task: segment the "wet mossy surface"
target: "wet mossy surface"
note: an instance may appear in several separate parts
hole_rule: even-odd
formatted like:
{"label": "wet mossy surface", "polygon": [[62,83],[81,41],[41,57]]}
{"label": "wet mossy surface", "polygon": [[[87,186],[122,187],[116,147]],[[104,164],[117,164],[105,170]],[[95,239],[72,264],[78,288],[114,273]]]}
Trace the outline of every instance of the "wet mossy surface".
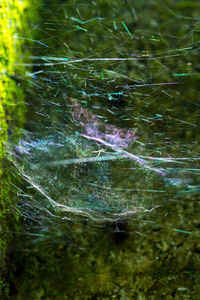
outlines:
{"label": "wet mossy surface", "polygon": [[[4,280],[0,285],[10,299],[19,300],[28,299],[32,300],[71,299],[83,300],[108,299],[168,299],[199,299],[200,287],[200,249],[199,234],[200,219],[199,192],[193,193],[188,192],[183,195],[173,199],[168,196],[165,206],[151,212],[130,218],[124,218],[116,222],[99,224],[83,218],[71,217],[71,221],[62,218],[44,221],[45,227],[41,234],[35,223],[25,219],[21,222],[22,228],[19,229],[17,217],[11,220],[15,223],[10,227],[23,234],[14,243],[6,244],[7,238],[2,240],[7,248],[8,260],[7,268],[10,285],[10,293]],[[182,98],[197,101],[197,86],[199,78],[197,67],[193,67],[198,60],[198,39],[197,32],[200,24],[196,21],[199,5],[198,1],[168,1],[162,6],[159,1],[149,1],[148,8],[145,1],[137,1],[135,10],[138,14],[133,25],[139,37],[143,31],[144,38],[140,38],[137,42],[134,50],[143,51],[145,56],[149,51],[171,49],[173,43],[177,43],[177,49],[192,47],[192,56],[188,52],[178,60],[172,56],[165,59],[161,68],[159,61],[152,62],[148,65],[144,63],[127,64],[120,67],[124,70],[128,69],[127,76],[135,78],[140,74],[145,82],[150,81],[157,71],[161,72],[162,81],[169,82],[175,80],[181,73],[197,73],[185,82],[185,89],[180,88],[177,102],[180,106],[173,110],[174,103],[169,101],[169,96],[164,94],[161,105],[155,90],[154,95],[158,100],[151,103],[149,110],[162,114],[171,109],[171,116],[183,118],[187,122],[197,123],[198,113],[193,106],[189,107],[191,114],[184,112],[184,104],[181,106]],[[134,16],[134,10],[128,10],[131,6],[130,1],[124,1],[125,8],[119,14],[117,1],[98,1],[85,5],[79,1],[44,1],[41,11],[41,21],[39,26],[44,34],[40,41],[49,44],[45,55],[66,57],[74,55],[78,57],[84,57],[86,48],[88,56],[93,54],[95,44],[97,48],[95,52],[101,52],[105,48],[113,48],[110,56],[116,56],[114,39],[108,39],[108,35],[102,36],[97,24],[93,33],[93,23],[83,24],[69,18],[83,14],[86,19],[95,14],[98,9],[109,18],[113,17],[113,36],[115,27],[120,25],[119,35],[127,36],[126,47],[131,47],[133,41],[128,39],[132,33],[128,32],[122,23],[131,28],[129,21],[130,13]],[[11,110],[4,100],[5,104],[2,113],[9,112],[7,117],[16,122],[20,128],[24,121],[23,105],[17,104]],[[198,130],[186,129],[176,138],[185,142],[197,141],[190,145],[194,152],[198,153],[199,147],[197,142],[199,138]],[[9,70],[9,76],[3,75],[17,94],[17,98],[24,100],[24,95],[22,90],[11,76],[16,74],[24,76],[24,69],[19,68],[15,70]],[[15,191],[11,199],[9,178],[5,177],[3,184],[4,197],[3,204],[7,196],[7,204],[15,206],[12,199],[17,195]],[[4,122],[3,139],[7,139],[8,122]],[[169,123],[169,128],[175,132],[180,123]],[[60,25],[65,17],[71,20],[64,28]],[[153,131],[163,125],[156,122],[151,124]],[[45,17],[49,23],[52,30],[47,29],[44,23]],[[143,144],[147,143],[149,136],[145,134],[142,138]],[[11,99],[9,103],[13,103],[13,92],[4,98]],[[54,83],[54,78],[50,74],[47,82]],[[7,221],[2,217],[5,232],[7,229]],[[136,96],[133,103],[139,103],[142,99]],[[85,30],[92,31],[91,35],[83,35]],[[186,15],[190,17],[190,21],[180,17]],[[112,79],[113,73],[103,75]],[[71,38],[68,46],[62,44]],[[168,90],[169,94],[175,96],[175,92]],[[175,35],[164,36],[173,31]],[[43,55],[40,48],[36,54]],[[173,49],[175,54],[179,54],[179,50]],[[193,35],[187,34],[194,28]],[[140,110],[136,108],[134,112],[136,115]],[[77,39],[80,46],[77,52]],[[136,91],[145,93],[145,89]],[[121,52],[125,51],[122,43]],[[41,69],[36,66],[34,71]],[[78,83],[82,87],[81,79]],[[160,41],[157,47],[156,40]],[[7,211],[3,210],[5,217]],[[13,56],[8,61],[12,62]],[[99,74],[95,74],[98,79]],[[163,33],[162,37],[159,32]]]}

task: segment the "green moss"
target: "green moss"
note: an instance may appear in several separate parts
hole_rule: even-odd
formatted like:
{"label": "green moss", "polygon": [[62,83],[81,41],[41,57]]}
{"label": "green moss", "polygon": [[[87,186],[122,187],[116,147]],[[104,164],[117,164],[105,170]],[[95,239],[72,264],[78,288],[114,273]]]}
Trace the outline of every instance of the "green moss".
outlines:
{"label": "green moss", "polygon": [[9,214],[14,204],[13,196],[11,192],[11,176],[7,170],[9,166],[5,159],[6,159],[6,148],[5,144],[8,140],[8,130],[12,130],[12,131],[16,140],[19,136],[19,132],[18,128],[22,126],[25,120],[24,105],[23,103],[24,97],[22,84],[15,79],[25,74],[25,68],[21,64],[19,68],[17,64],[21,63],[22,64],[26,57],[27,52],[24,47],[27,42],[18,38],[26,33],[27,39],[31,39],[31,34],[28,33],[30,28],[30,23],[37,19],[36,10],[38,1],[31,1],[27,0],[23,1],[11,0],[2,0],[0,6],[0,225],[0,298],[3,299],[8,293],[8,285],[1,279],[3,275],[5,264],[5,253],[11,239],[11,235],[8,232],[12,223],[12,229],[16,229],[18,226],[18,217]]}
{"label": "green moss", "polygon": [[92,224],[69,225],[62,229],[62,233],[59,238],[59,231],[51,233],[51,243],[48,239],[37,241],[36,248],[28,242],[29,250],[23,257],[15,256],[15,261],[19,260],[17,274],[22,270],[21,277],[15,276],[14,283],[18,294],[12,294],[12,299],[21,300],[29,298],[30,300],[41,299],[49,300],[70,299],[84,300],[95,299],[190,299],[198,299],[200,277],[198,271],[200,259],[196,247],[200,247],[191,236],[170,231],[164,231],[158,226],[154,228],[144,224],[140,226],[140,230],[137,225],[128,228],[133,232],[124,236],[123,232],[113,232],[105,227],[105,231],[101,229],[95,229]]}

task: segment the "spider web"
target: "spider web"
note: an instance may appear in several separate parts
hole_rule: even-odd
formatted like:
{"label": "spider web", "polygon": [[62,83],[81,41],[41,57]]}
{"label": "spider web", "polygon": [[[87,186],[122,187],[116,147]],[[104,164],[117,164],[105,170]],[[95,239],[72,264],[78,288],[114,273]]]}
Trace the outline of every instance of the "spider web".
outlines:
{"label": "spider web", "polygon": [[[41,233],[48,226],[58,220],[76,220],[86,218],[99,222],[115,221],[123,219],[134,220],[147,214],[150,221],[153,210],[163,215],[176,214],[176,209],[172,204],[178,202],[180,206],[188,199],[196,199],[199,192],[199,105],[195,86],[199,77],[198,54],[198,21],[193,9],[186,11],[182,8],[180,16],[175,12],[180,10],[179,3],[175,4],[170,1],[168,7],[162,4],[158,8],[152,0],[147,6],[142,0],[133,4],[129,1],[85,1],[69,1],[59,4],[46,2],[41,9],[42,21],[37,25],[38,37],[31,51],[34,55],[30,56],[26,65],[32,67],[34,71],[25,73],[23,79],[26,93],[27,121],[25,128],[21,129],[21,138],[17,145],[8,145],[12,152],[12,161],[23,183],[18,192],[21,199],[19,206],[28,230],[32,230],[32,224]],[[149,9],[153,12],[151,18],[147,17]],[[161,14],[162,10],[168,15],[167,19]],[[176,227],[185,228],[181,222]]]}

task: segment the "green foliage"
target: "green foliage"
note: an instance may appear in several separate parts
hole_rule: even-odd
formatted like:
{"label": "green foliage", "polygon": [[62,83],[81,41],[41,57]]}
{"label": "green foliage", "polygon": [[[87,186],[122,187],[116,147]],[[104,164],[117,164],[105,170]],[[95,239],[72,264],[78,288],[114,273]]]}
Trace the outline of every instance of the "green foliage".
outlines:
{"label": "green foliage", "polygon": [[2,298],[0,299],[7,299],[9,295],[9,287],[8,282],[7,284],[4,280],[0,280],[0,294]]}

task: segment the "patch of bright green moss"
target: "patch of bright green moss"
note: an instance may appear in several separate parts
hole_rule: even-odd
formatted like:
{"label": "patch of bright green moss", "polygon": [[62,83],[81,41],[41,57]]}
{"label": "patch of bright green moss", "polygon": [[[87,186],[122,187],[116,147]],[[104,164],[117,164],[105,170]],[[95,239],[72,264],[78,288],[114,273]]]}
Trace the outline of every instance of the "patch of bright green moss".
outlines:
{"label": "patch of bright green moss", "polygon": [[6,147],[5,145],[8,140],[8,130],[12,130],[16,139],[19,137],[19,128],[23,125],[25,118],[24,107],[23,102],[24,98],[23,89],[20,83],[16,81],[16,78],[22,76],[26,71],[23,65],[24,57],[26,57],[27,52],[24,47],[26,40],[20,39],[25,33],[28,40],[32,38],[31,33],[29,33],[31,23],[37,18],[36,9],[39,1],[36,0],[32,1],[26,0],[22,1],[18,0],[2,0],[0,3],[0,271],[0,298],[3,299],[8,293],[8,285],[2,278],[5,265],[5,252],[11,237],[12,236],[7,234],[10,224],[17,227],[17,217],[10,216],[9,212],[13,202],[13,197],[11,197],[11,176],[8,171],[8,165],[5,160],[6,158]]}

